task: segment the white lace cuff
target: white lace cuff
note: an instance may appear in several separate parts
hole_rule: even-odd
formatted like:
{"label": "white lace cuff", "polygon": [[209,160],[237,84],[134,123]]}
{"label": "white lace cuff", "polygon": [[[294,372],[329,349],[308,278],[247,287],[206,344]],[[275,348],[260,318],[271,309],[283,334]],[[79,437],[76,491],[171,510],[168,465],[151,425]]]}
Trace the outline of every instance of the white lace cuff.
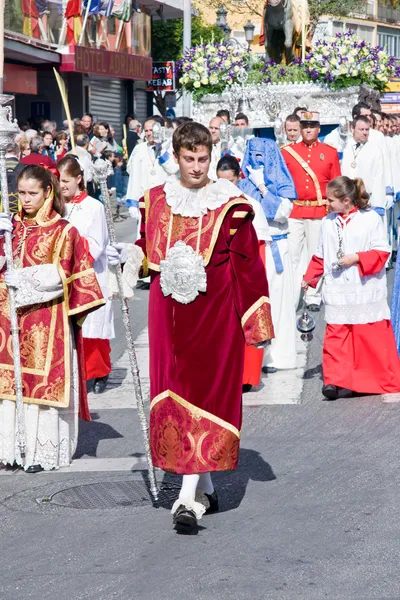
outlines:
{"label": "white lace cuff", "polygon": [[44,264],[15,270],[18,276],[18,285],[16,291],[16,302],[17,308],[40,303],[44,303],[63,296],[63,288],[61,278],[57,270],[56,264]]}
{"label": "white lace cuff", "polygon": [[[127,244],[126,248],[127,252],[127,259],[123,268],[122,277],[124,296],[126,299],[130,299],[134,296],[134,292],[139,276],[139,272],[143,262],[144,254],[140,247],[134,244]],[[109,299],[117,299],[119,295],[116,272],[116,267],[109,265],[108,276],[108,283]]]}

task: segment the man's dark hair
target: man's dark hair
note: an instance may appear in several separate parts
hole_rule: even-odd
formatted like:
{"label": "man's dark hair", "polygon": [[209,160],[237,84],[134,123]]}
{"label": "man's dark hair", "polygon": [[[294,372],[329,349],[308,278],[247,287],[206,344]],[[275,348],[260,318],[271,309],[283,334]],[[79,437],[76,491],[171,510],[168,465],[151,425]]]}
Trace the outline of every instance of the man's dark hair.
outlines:
{"label": "man's dark hair", "polygon": [[293,114],[288,115],[285,120],[285,123],[291,122],[295,123],[295,122],[300,124],[300,118],[297,114],[293,113]]}
{"label": "man's dark hair", "polygon": [[87,116],[91,119],[91,120],[93,124],[93,115],[90,113],[87,112],[83,114],[82,117]]}
{"label": "man's dark hair", "polygon": [[235,117],[235,121],[238,120],[244,120],[248,126],[249,122],[248,117],[243,112],[239,112]]}
{"label": "man's dark hair", "polygon": [[352,123],[353,129],[358,122],[363,122],[369,124],[370,124],[370,121],[368,117],[364,115],[359,115],[354,118]]}
{"label": "man's dark hair", "polygon": [[83,147],[90,142],[90,139],[88,135],[86,134],[78,134],[76,137],[75,142],[78,147]]}
{"label": "man's dark hair", "polygon": [[216,117],[219,117],[223,119],[224,119],[225,116],[227,119],[228,124],[230,124],[231,123],[230,114],[229,110],[225,109],[221,109],[216,113]]}
{"label": "man's dark hair", "polygon": [[361,116],[361,110],[364,109],[370,110],[370,108],[367,104],[363,102],[360,102],[354,106],[352,110],[352,117],[354,121],[355,117]]}
{"label": "man's dark hair", "polygon": [[293,111],[293,115],[297,115],[297,112],[306,111],[308,111],[307,107],[301,106],[297,106]]}
{"label": "man's dark hair", "polygon": [[174,132],[172,140],[173,148],[176,155],[179,155],[180,149],[183,148],[195,153],[198,146],[205,146],[209,152],[210,157],[212,150],[212,139],[209,130],[204,126],[196,122],[189,122],[181,125]]}

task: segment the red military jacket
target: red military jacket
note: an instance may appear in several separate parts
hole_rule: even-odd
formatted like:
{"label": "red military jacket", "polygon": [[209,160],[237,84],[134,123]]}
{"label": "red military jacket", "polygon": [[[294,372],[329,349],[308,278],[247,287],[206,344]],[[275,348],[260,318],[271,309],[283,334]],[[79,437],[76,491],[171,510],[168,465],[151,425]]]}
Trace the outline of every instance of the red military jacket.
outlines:
{"label": "red military jacket", "polygon": [[[326,205],[318,206],[317,201],[317,194],[316,187],[311,177],[306,172],[301,165],[284,147],[282,150],[282,154],[294,181],[298,199],[294,203],[291,218],[304,219],[320,219],[326,216]],[[338,154],[335,148],[318,141],[309,146],[302,142],[291,146],[300,157],[307,163],[318,179],[323,199],[326,200],[326,188],[329,181],[341,175],[340,163]]]}

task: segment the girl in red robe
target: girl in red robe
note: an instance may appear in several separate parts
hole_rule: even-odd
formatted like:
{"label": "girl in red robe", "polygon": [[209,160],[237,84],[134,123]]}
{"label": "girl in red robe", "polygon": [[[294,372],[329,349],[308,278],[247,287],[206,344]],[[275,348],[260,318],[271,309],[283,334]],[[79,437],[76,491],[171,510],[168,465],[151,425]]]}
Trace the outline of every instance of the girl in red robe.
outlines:
{"label": "girl in red robe", "polygon": [[364,394],[379,394],[400,391],[400,364],[390,319],[390,313],[387,301],[387,289],[385,265],[390,252],[381,217],[368,206],[369,196],[361,179],[353,179],[343,176],[330,181],[326,192],[331,213],[323,220],[318,248],[311,260],[303,281],[303,290],[309,286],[315,287],[323,274],[323,298],[327,325],[323,349],[323,370],[324,384],[322,392],[329,401],[349,395],[353,392]]}

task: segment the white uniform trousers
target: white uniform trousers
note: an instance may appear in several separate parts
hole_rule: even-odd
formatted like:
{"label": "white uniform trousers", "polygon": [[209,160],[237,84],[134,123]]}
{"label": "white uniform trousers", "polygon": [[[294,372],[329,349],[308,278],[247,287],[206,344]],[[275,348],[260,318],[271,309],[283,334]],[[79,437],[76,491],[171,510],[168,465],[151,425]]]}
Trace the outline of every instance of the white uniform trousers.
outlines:
{"label": "white uniform trousers", "polygon": [[289,254],[288,239],[283,239],[276,241],[284,271],[280,273],[277,272],[271,248],[271,243],[266,243],[266,265],[272,314],[275,336],[270,345],[265,348],[263,366],[268,366],[280,369],[287,369],[296,368],[297,364],[296,349],[296,314],[292,300],[294,293],[293,286],[294,282],[292,262]]}
{"label": "white uniform trousers", "polygon": [[[289,250],[293,266],[294,286],[294,296],[295,308],[297,309],[300,297],[302,280],[310,260],[315,253],[318,244],[322,219],[295,219],[289,218],[289,234],[288,238]],[[314,304],[321,305],[321,295],[319,291],[320,285],[316,289],[310,287],[305,294],[305,301],[307,305]]]}

